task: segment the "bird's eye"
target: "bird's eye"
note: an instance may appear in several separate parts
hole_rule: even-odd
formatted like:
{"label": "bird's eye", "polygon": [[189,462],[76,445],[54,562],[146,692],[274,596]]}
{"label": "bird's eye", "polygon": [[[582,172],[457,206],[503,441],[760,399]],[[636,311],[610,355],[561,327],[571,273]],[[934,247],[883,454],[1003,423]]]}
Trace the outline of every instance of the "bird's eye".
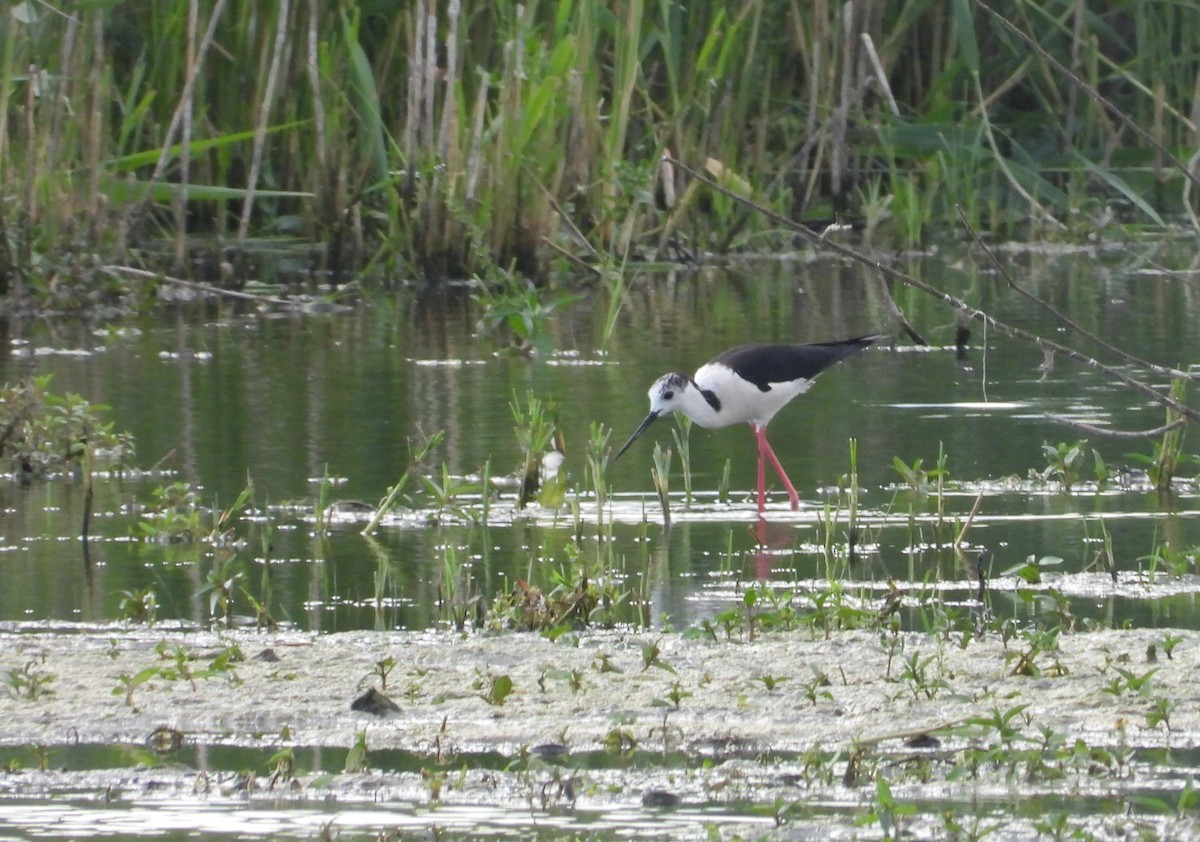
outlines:
{"label": "bird's eye", "polygon": [[666,391],[663,395],[664,400],[671,400],[674,396],[674,391]]}

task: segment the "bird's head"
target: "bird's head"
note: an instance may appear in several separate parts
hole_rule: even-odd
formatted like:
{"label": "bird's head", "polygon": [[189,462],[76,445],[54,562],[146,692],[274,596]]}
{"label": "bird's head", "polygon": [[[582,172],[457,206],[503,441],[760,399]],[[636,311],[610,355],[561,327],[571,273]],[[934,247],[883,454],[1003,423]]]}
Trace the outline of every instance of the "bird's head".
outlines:
{"label": "bird's head", "polygon": [[650,411],[629,439],[611,459],[614,463],[657,418],[680,408],[685,393],[694,386],[690,378],[681,373],[669,373],[661,376],[653,383],[648,391],[650,403]]}

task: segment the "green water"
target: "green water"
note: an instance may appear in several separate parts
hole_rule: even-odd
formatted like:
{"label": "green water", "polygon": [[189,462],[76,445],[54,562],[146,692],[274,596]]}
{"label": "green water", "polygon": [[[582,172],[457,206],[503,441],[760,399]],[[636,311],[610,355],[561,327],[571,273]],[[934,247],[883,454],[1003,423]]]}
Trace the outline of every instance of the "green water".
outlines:
{"label": "green water", "polygon": [[[177,306],[151,318],[106,325],[42,322],[4,325],[0,374],[8,382],[24,374],[54,374],[52,388],[110,406],[109,419],[136,438],[138,466],[157,473],[99,481],[87,557],[77,538],[83,510],[81,487],[64,481],[0,488],[5,519],[0,547],[0,621],[105,621],[119,619],[121,592],[153,588],[160,618],[208,623],[210,606],[200,591],[211,568],[229,556],[205,544],[149,541],[137,536],[132,509],[169,481],[189,482],[206,506],[228,506],[251,479],[257,516],[235,527],[244,579],[279,619],[310,629],[422,628],[438,624],[437,583],[449,547],[486,597],[522,578],[539,583],[566,561],[576,530],[595,536],[594,517],[575,525],[569,509],[528,517],[513,511],[511,485],[496,499],[489,524],[413,521],[363,540],[360,523],[336,525],[320,538],[310,517],[323,477],[334,478],[328,499],[377,503],[407,467],[411,439],[440,430],[446,436],[430,467],[457,475],[513,476],[522,462],[509,404],[531,393],[556,405],[572,495],[585,493],[584,446],[593,421],[611,429],[610,445],[620,445],[645,414],[647,385],[664,370],[691,371],[717,351],[746,341],[816,341],[890,329],[877,285],[860,267],[823,260],[750,262],[725,268],[634,277],[612,337],[602,341],[608,293],[596,287],[543,324],[555,354],[536,357],[510,351],[502,337],[479,334],[479,309],[465,288],[419,289],[322,315],[267,313],[225,302]],[[823,501],[850,469],[849,438],[855,439],[863,512],[891,520],[863,536],[875,545],[863,562],[838,574],[864,582],[961,580],[966,594],[973,580],[948,554],[918,549],[934,539],[935,497],[904,492],[892,458],[933,468],[942,451],[952,480],[991,482],[970,538],[981,566],[993,577],[1030,556],[1062,556],[1066,575],[1086,570],[1105,528],[1119,569],[1136,571],[1160,541],[1184,549],[1200,542],[1193,485],[1166,499],[1141,490],[1065,493],[1003,483],[1046,466],[1040,445],[1080,438],[1047,413],[1133,430],[1162,424],[1162,411],[1093,370],[1064,359],[1043,377],[1039,350],[975,327],[966,360],[953,352],[954,314],[928,298],[900,290],[897,301],[935,347],[876,347],[837,366],[770,424],[770,438],[806,504],[795,519],[778,493],[768,516],[770,554],[759,553],[753,524],[754,446],[749,429],[693,430],[689,443],[700,514],[684,512],[679,459],[673,465],[674,528],[664,534],[650,479],[654,441],[671,446],[671,422],[660,422],[611,469],[616,571],[640,608],[625,615],[686,625],[721,609],[727,584],[761,575],[780,580],[821,579],[829,570],[818,550]],[[1028,250],[1012,255],[1021,282],[1101,337],[1156,362],[1187,367],[1200,340],[1190,279],[1186,249],[1167,242],[1086,250]],[[1093,352],[968,257],[942,254],[903,267],[1016,325]],[[1153,599],[1091,594],[1086,581],[1073,593],[1078,614],[1137,624],[1199,626],[1191,587]],[[1112,469],[1151,449],[1148,442],[1092,441]],[[967,488],[944,499],[943,537],[970,512],[976,492]],[[713,504],[727,459],[731,461],[730,503]],[[927,518],[915,527],[902,523],[906,513]]]}

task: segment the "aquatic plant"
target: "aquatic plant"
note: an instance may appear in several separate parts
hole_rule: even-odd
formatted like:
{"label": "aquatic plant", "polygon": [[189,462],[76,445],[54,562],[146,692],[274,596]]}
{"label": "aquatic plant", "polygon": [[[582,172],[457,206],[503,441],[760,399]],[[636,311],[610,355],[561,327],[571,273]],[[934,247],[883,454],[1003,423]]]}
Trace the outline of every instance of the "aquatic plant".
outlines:
{"label": "aquatic plant", "polygon": [[684,510],[690,509],[692,504],[693,496],[692,470],[690,444],[690,434],[693,423],[684,413],[673,413],[675,424],[672,433],[680,459],[684,489]]}
{"label": "aquatic plant", "polygon": [[[1155,489],[1161,492],[1169,490],[1173,480],[1182,466],[1200,464],[1200,458],[1183,452],[1188,418],[1171,405],[1166,410],[1166,418],[1160,438],[1153,442],[1152,454],[1136,453],[1125,454],[1131,461],[1146,465],[1150,479]],[[1172,399],[1181,403],[1185,401],[1187,380],[1177,376],[1172,382],[1170,392]]]}
{"label": "aquatic plant", "polygon": [[228,628],[232,628],[235,600],[245,574],[244,566],[236,554],[230,554],[224,558],[215,557],[211,568],[207,574],[204,582],[197,591],[198,596],[207,596],[210,614],[219,619]]}
{"label": "aquatic plant", "polygon": [[126,622],[140,623],[148,626],[153,625],[156,618],[158,606],[156,593],[153,587],[148,587],[135,591],[122,591],[118,606],[119,613]]}
{"label": "aquatic plant", "polygon": [[1085,448],[1087,440],[1080,440],[1073,443],[1060,442],[1056,444],[1043,443],[1042,449],[1047,461],[1046,467],[1035,473],[1036,477],[1044,481],[1056,481],[1063,491],[1069,493],[1072,487],[1080,478],[1080,472],[1087,456]]}
{"label": "aquatic plant", "polygon": [[32,700],[54,695],[53,691],[47,686],[55,680],[56,676],[43,670],[36,660],[30,660],[20,667],[7,670],[3,673],[3,681],[11,694],[17,697]]}
{"label": "aquatic plant", "polygon": [[386,656],[378,659],[374,662],[373,669],[371,674],[379,679],[379,688],[381,692],[386,692],[388,677],[398,663],[393,656]]}
{"label": "aquatic plant", "polygon": [[134,702],[134,692],[144,685],[148,685],[151,680],[160,676],[160,667],[155,665],[143,669],[135,673],[122,672],[117,676],[118,686],[112,690],[112,694],[123,696],[125,705],[134,710],[138,709]]}
{"label": "aquatic plant", "polygon": [[884,839],[900,838],[903,833],[900,821],[902,817],[910,816],[916,814],[916,806],[911,804],[902,804],[893,795],[890,785],[882,774],[877,774],[875,780],[875,789],[874,802],[867,814],[856,820],[855,825],[878,824]]}
{"label": "aquatic plant", "polygon": [[670,507],[670,471],[672,452],[670,448],[662,448],[661,444],[656,441],[653,453],[653,466],[651,470],[651,477],[660,506],[662,514],[664,528],[668,530],[671,524]]}
{"label": "aquatic plant", "polygon": [[643,672],[653,667],[675,674],[676,670],[672,665],[662,659],[661,639],[643,643],[640,646]]}
{"label": "aquatic plant", "polygon": [[464,632],[469,620],[475,620],[477,624],[481,620],[483,600],[468,564],[460,561],[457,549],[453,544],[447,543],[442,549],[442,562],[436,586],[436,603],[440,617],[460,633]]}
{"label": "aquatic plant", "polygon": [[[540,484],[541,457],[548,451],[558,435],[557,406],[553,401],[542,400],[530,390],[524,402],[514,393],[509,405],[514,424],[514,432],[523,457],[519,474],[521,488],[518,499],[518,507],[523,508],[536,499]],[[557,446],[560,453],[563,447]]]}
{"label": "aquatic plant", "polygon": [[828,688],[833,685],[827,674],[814,666],[809,665],[813,674],[805,681],[801,682],[801,688],[803,696],[809,703],[815,707],[819,701],[824,700],[832,701],[834,697]]}
{"label": "aquatic plant", "polygon": [[900,679],[907,685],[915,700],[922,697],[928,700],[933,700],[941,690],[948,689],[949,686],[943,678],[931,674],[931,666],[939,666],[941,659],[937,653],[924,656],[919,652],[914,652],[904,661]]}
{"label": "aquatic plant", "polygon": [[1160,696],[1153,699],[1152,705],[1145,715],[1147,728],[1152,730],[1163,724],[1168,732],[1173,731],[1170,719],[1178,706],[1178,701],[1166,697]]}
{"label": "aquatic plant", "polygon": [[501,273],[499,282],[495,284],[475,278],[475,299],[483,311],[480,320],[481,334],[500,333],[514,350],[549,357],[555,349],[550,328],[555,312],[576,300],[576,296],[540,289],[529,280],[510,273]]}
{"label": "aquatic plant", "polygon": [[108,406],[91,402],[76,393],[57,394],[50,391],[52,375],[40,375],[0,388],[0,453],[8,453],[14,474],[22,484],[56,475],[72,478],[87,457],[92,469],[128,466],[134,455],[134,443],[130,434],[114,430],[114,422],[101,422],[101,416],[111,410]]}
{"label": "aquatic plant", "polygon": [[445,433],[440,430],[430,435],[419,435],[414,442],[411,438],[409,442],[410,459],[403,473],[380,503],[371,519],[360,533],[365,536],[371,535],[377,528],[380,521],[393,507],[412,481],[414,476],[432,450],[440,446]]}
{"label": "aquatic plant", "polygon": [[506,674],[495,675],[487,674],[478,674],[472,685],[474,689],[480,691],[480,697],[490,705],[498,706],[503,705],[515,688],[511,677]]}

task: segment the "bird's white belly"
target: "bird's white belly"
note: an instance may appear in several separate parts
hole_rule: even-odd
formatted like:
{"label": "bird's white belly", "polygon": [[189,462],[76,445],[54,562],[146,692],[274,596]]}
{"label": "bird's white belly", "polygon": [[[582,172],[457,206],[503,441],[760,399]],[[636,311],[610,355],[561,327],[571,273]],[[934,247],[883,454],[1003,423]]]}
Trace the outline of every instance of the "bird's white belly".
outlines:
{"label": "bird's white belly", "polygon": [[803,379],[784,383],[773,383],[769,391],[763,391],[753,384],[740,378],[726,366],[709,364],[700,368],[693,379],[700,388],[714,392],[721,404],[720,410],[692,419],[705,428],[716,428],[742,423],[767,424],[780,409],[811,386],[812,381]]}

